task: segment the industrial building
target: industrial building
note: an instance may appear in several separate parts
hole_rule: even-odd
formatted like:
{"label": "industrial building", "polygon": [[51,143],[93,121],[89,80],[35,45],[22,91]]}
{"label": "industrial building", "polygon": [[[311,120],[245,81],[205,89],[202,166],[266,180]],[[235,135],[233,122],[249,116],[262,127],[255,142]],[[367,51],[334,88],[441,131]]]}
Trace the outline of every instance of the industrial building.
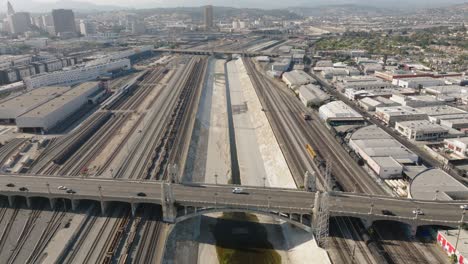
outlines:
{"label": "industrial building", "polygon": [[309,75],[303,71],[295,70],[292,71],[283,73],[282,78],[283,82],[285,82],[288,87],[294,90],[297,90],[300,86],[305,85],[310,83],[315,80]]}
{"label": "industrial building", "polygon": [[[344,90],[344,94],[348,99],[353,100],[357,100],[368,97],[384,97],[389,98],[395,94],[406,95],[414,95],[415,93],[414,89],[408,88],[393,88],[389,89],[366,90],[348,89]],[[401,105],[398,102],[397,105]]]}
{"label": "industrial building", "polygon": [[283,72],[288,71],[291,66],[291,62],[292,62],[291,58],[284,58],[279,61],[274,62],[271,66],[272,67],[271,70],[275,72]]}
{"label": "industrial building", "polygon": [[444,127],[440,125],[432,123],[427,120],[415,120],[409,121],[396,122],[395,127],[398,132],[404,136],[411,140],[421,141],[436,140],[447,137],[449,133],[449,128]]}
{"label": "industrial building", "polygon": [[424,87],[445,85],[445,81],[442,79],[438,79],[430,77],[416,77],[414,78],[404,78],[394,79],[392,80],[392,84],[402,87],[409,88],[419,88],[420,86]]}
{"label": "industrial building", "polygon": [[339,68],[326,68],[321,71],[321,75],[326,79],[340,78],[341,77],[349,76],[349,73],[347,69]]}
{"label": "industrial building", "polygon": [[319,114],[320,118],[329,123],[333,125],[338,124],[345,124],[360,123],[360,124],[364,123],[364,117],[352,108],[342,101],[333,101],[324,105],[319,108]]}
{"label": "industrial building", "polygon": [[451,115],[449,116],[444,116],[437,118],[440,120],[440,124],[446,127],[458,130],[462,132],[467,132],[468,130],[468,115]]}
{"label": "industrial building", "polygon": [[98,94],[101,94],[105,91],[99,87],[99,82],[86,82],[68,90],[62,94],[55,97],[22,114],[16,118],[16,124],[19,129],[24,132],[46,132],[55,127],[62,121],[78,110]]}
{"label": "industrial building", "polygon": [[300,87],[298,90],[299,99],[302,101],[304,105],[308,107],[319,106],[329,99],[330,97],[328,94],[321,90],[319,86],[310,84],[308,84]]}
{"label": "industrial building", "polygon": [[58,97],[62,95],[70,89],[70,87],[42,87],[42,88],[33,90],[29,92],[19,95],[9,100],[0,103],[0,122],[5,123],[15,123],[17,117],[49,101],[54,98]]}
{"label": "industrial building", "polygon": [[461,195],[465,197],[468,195],[468,188],[448,174],[440,169],[427,169],[422,172],[415,175],[411,180],[409,191],[409,198],[425,200],[433,200],[437,196],[437,200],[455,200],[457,196]]}
{"label": "industrial building", "polygon": [[428,118],[427,114],[420,111],[414,108],[406,106],[392,106],[390,107],[377,107],[374,115],[379,119],[388,125],[393,127],[396,122],[410,121],[415,120],[427,120]]}
{"label": "industrial building", "polygon": [[359,79],[355,77],[353,78],[349,78],[343,79],[339,85],[340,90],[343,91],[347,89],[364,90],[369,90],[390,89],[394,89],[398,88],[398,87],[388,82],[386,82],[370,79]]}
{"label": "industrial building", "polygon": [[411,95],[409,96],[401,94],[394,94],[390,99],[398,103],[403,106],[416,107],[421,107],[432,106],[443,105],[447,102],[440,100],[439,101],[436,97],[428,95]]}
{"label": "industrial building", "polygon": [[456,154],[462,157],[467,157],[468,151],[467,153],[468,147],[468,137],[463,137],[459,138],[444,139],[444,144],[446,148],[451,150]]}
{"label": "industrial building", "polygon": [[[459,263],[464,264],[468,258],[468,231],[463,229],[458,229],[456,230],[439,230],[437,234],[437,243],[439,244],[449,257],[454,254],[456,254]],[[458,239],[458,244],[457,242]]]}
{"label": "industrial building", "polygon": [[429,119],[431,122],[439,124],[441,119],[445,116],[449,116],[461,114],[468,114],[466,111],[447,105],[439,105],[435,106],[419,107],[417,109],[422,112],[426,113],[429,117]]}
{"label": "industrial building", "polygon": [[359,106],[366,110],[367,111],[375,111],[377,107],[400,106],[399,105],[399,104],[395,102],[384,97],[378,96],[374,98],[368,97],[363,98],[358,101]]}
{"label": "industrial building", "polygon": [[360,157],[362,157],[371,169],[380,177],[385,179],[401,177],[404,164],[413,164],[418,162],[418,156],[406,148],[390,135],[380,128],[374,125],[359,129],[350,136],[349,145]]}
{"label": "industrial building", "polygon": [[76,67],[76,68],[70,70],[51,72],[53,73],[46,73],[33,76],[27,77],[24,81],[28,89],[33,89],[44,86],[57,85],[71,85],[82,82],[94,80],[100,76],[106,75],[114,71],[125,71],[131,68],[130,59],[123,59],[121,60],[111,61],[111,62],[89,66]]}

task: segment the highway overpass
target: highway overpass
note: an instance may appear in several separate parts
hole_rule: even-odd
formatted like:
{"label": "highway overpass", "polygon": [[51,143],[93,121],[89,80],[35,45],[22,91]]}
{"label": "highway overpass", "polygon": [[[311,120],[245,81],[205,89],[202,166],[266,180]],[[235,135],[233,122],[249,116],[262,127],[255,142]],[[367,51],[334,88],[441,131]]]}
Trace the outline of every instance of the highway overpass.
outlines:
{"label": "highway overpass", "polygon": [[259,52],[252,52],[245,50],[226,50],[214,49],[210,50],[190,49],[170,49],[158,48],[160,49],[155,49],[154,52],[162,52],[179,53],[183,54],[200,55],[209,55],[222,54],[229,55],[238,54],[244,56],[250,57],[261,56],[266,56],[277,57],[280,55],[276,53],[257,51]]}
{"label": "highway overpass", "polygon": [[[69,200],[74,210],[81,200],[89,200],[99,202],[104,213],[111,202],[129,203],[134,213],[140,204],[156,204],[162,207],[164,221],[174,223],[180,222],[195,216],[215,212],[249,212],[267,215],[287,221],[311,232],[318,205],[325,194],[289,189],[242,186],[245,192],[235,195],[232,191],[235,185],[183,184],[177,184],[159,181],[140,181],[113,179],[108,179],[12,174],[0,174],[0,195],[9,200],[10,206],[14,206],[15,200],[22,197],[30,207],[36,198],[48,199],[52,208],[59,199]],[[460,206],[468,203],[468,201],[431,201],[397,198],[386,196],[374,196],[363,194],[336,192],[330,192],[329,197],[330,216],[347,216],[361,218],[369,226],[375,221],[389,220],[402,222],[410,225],[415,233],[418,226],[425,225],[438,225],[452,227],[460,226],[464,212]],[[64,186],[75,191],[68,194],[66,190],[60,190],[59,186]],[[424,215],[416,215],[412,212],[417,209],[423,210]],[[389,210],[393,215],[385,215],[381,210]]]}

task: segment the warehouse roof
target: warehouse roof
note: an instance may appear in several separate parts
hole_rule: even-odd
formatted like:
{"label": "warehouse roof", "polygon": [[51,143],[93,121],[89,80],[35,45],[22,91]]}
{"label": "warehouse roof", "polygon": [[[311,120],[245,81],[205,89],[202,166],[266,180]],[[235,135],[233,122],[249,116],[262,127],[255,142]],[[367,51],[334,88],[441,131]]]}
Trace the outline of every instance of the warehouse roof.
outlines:
{"label": "warehouse roof", "polygon": [[353,133],[351,139],[355,140],[364,139],[392,139],[392,137],[386,132],[382,129],[378,127],[375,125],[370,125],[372,126],[367,126],[359,129]]}
{"label": "warehouse roof", "polygon": [[294,70],[290,72],[286,72],[283,74],[283,78],[287,79],[292,85],[297,85],[306,84],[310,82],[310,81],[314,79],[309,75],[303,71],[295,70]]}
{"label": "warehouse roof", "polygon": [[323,102],[324,101],[328,99],[329,99],[329,95],[320,89],[319,86],[311,84],[306,84],[308,85],[302,85],[299,89],[299,93],[307,100],[318,100]]}
{"label": "warehouse roof", "polygon": [[35,89],[23,94],[22,94],[0,104],[0,111],[15,110],[19,112],[26,111],[32,107],[33,107],[46,102],[64,93],[70,89],[70,87],[57,87],[51,86],[49,87],[44,87]]}
{"label": "warehouse roof", "polygon": [[398,125],[414,130],[422,130],[433,131],[431,132],[437,131],[441,132],[448,131],[449,129],[440,125],[429,122],[431,121],[425,120],[415,120],[413,121],[408,121],[396,122],[397,127]]}
{"label": "warehouse roof", "polygon": [[407,106],[391,106],[387,107],[380,107],[376,108],[376,111],[385,113],[390,116],[402,116],[409,115],[424,114],[424,113],[414,108]]}
{"label": "warehouse roof", "polygon": [[361,115],[352,108],[346,104],[342,101],[334,101],[324,105],[319,108],[319,111],[324,113],[325,114],[327,119],[364,119]]}
{"label": "warehouse roof", "polygon": [[410,194],[412,198],[416,199],[420,199],[429,200],[434,198],[437,190],[439,192],[438,199],[445,200],[453,200],[447,193],[454,192],[468,192],[468,188],[456,180],[451,176],[445,172],[439,169],[428,169],[417,175],[412,181],[410,185]]}
{"label": "warehouse roof", "polygon": [[430,116],[450,115],[453,114],[460,114],[467,113],[467,112],[457,108],[447,105],[439,105],[437,106],[419,107],[417,108],[418,110],[427,114]]}
{"label": "warehouse roof", "polygon": [[59,109],[66,104],[77,97],[81,96],[84,94],[89,93],[91,89],[97,88],[98,82],[86,82],[68,90],[67,92],[39,106],[28,112],[20,116],[25,117],[34,117],[46,115]]}
{"label": "warehouse roof", "polygon": [[400,143],[390,135],[382,129],[374,125],[363,127],[364,128],[359,129],[353,133],[350,139],[351,145],[355,145],[373,159],[376,157],[391,157],[396,160],[407,160],[416,161],[418,158],[418,156],[409,150]]}

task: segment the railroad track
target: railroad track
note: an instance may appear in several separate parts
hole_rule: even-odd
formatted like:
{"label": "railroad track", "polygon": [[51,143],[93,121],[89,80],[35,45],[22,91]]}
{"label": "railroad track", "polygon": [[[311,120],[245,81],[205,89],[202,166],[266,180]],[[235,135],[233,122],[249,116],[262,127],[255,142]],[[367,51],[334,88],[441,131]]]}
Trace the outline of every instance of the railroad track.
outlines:
{"label": "railroad track", "polygon": [[[351,191],[368,193],[373,194],[386,194],[384,190],[374,181],[367,174],[363,169],[356,164],[321,122],[317,114],[312,112],[313,118],[312,122],[305,122],[301,116],[307,109],[293,94],[292,91],[280,86],[269,78],[262,75],[264,81],[270,83],[271,89],[264,94],[278,94],[279,101],[285,103],[289,112],[291,113],[295,123],[300,124],[302,133],[313,146],[325,158],[329,157],[334,161],[332,169],[333,176],[335,177],[345,191]],[[393,246],[401,248],[397,250],[409,252],[415,248],[412,242],[407,244]],[[261,75],[260,73],[256,73],[255,65],[250,60],[247,64],[253,74],[250,76]],[[330,144],[325,143],[324,138],[328,142],[337,142]],[[428,260],[423,255],[419,256],[424,260]],[[387,250],[388,246],[383,248]],[[344,160],[350,161],[345,163]]]}

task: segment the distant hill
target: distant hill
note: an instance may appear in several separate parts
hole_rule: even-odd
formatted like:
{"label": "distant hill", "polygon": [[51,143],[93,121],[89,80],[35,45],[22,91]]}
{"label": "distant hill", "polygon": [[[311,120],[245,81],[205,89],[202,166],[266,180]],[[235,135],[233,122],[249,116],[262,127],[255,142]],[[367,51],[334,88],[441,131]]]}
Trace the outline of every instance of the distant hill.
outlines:
{"label": "distant hill", "polygon": [[352,4],[342,4],[338,5],[328,5],[312,7],[303,6],[301,7],[291,7],[287,9],[302,16],[332,16],[336,17],[340,16],[353,14],[354,15],[387,15],[396,12],[396,10],[387,8],[376,7],[364,5]]}
{"label": "distant hill", "polygon": [[[267,16],[274,17],[280,19],[299,19],[302,17],[298,14],[293,12],[286,9],[267,9],[245,8],[237,8],[229,7],[213,6],[213,13],[215,18],[230,18],[234,17],[239,18],[254,18]],[[178,7],[174,8],[161,8],[141,9],[133,10],[133,12],[138,13],[144,15],[159,14],[163,14],[186,15],[195,18],[195,19],[203,17],[203,7]]]}

